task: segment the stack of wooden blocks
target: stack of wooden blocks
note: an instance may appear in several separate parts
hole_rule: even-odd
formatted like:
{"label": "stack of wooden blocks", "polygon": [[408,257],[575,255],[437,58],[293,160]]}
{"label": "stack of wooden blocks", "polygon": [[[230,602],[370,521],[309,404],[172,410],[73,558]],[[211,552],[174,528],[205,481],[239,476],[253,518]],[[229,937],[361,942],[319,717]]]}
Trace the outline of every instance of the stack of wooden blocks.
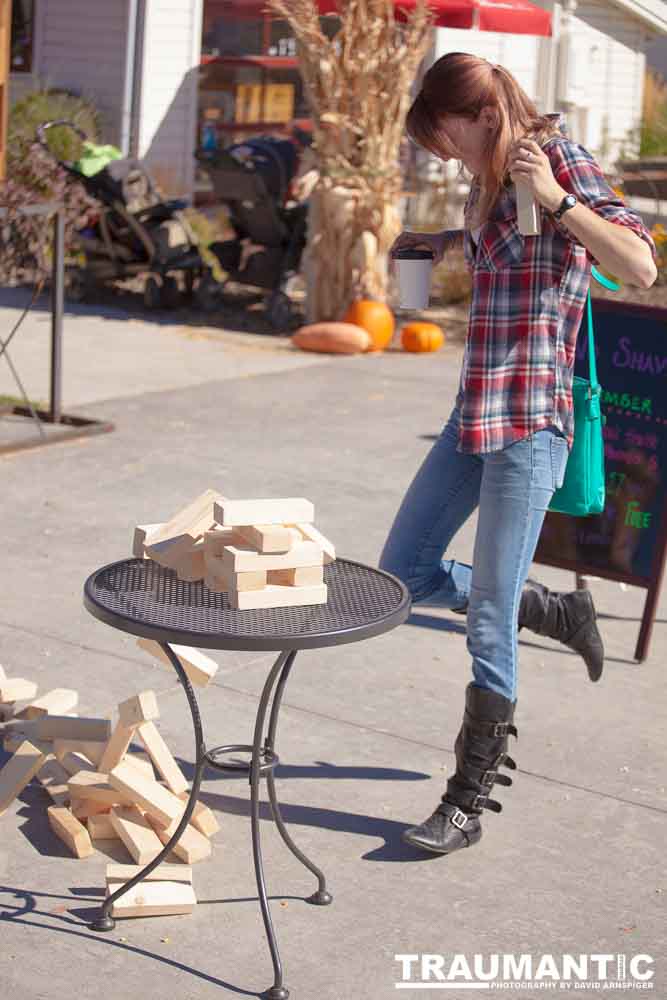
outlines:
{"label": "stack of wooden blocks", "polygon": [[[112,730],[111,719],[50,714],[44,704],[48,696],[33,702],[4,721],[4,748],[14,754],[0,771],[0,816],[35,775],[53,802],[47,810],[50,827],[78,859],[94,854],[93,839],[121,839],[136,866],[110,865],[107,870],[107,896],[157,856],[177,828],[189,797],[188,783],[154,723],[160,715],[155,694],[149,689],[118,704],[118,721]],[[182,866],[161,864],[143,881],[112,904],[112,917],[189,913],[196,903],[190,870]],[[172,850],[187,866],[211,856],[210,837],[220,829],[214,814],[198,801],[189,822]],[[35,693],[22,678],[8,679],[0,667],[0,697],[5,708],[12,699]],[[130,752],[130,745],[138,737],[146,753]],[[69,692],[69,702],[77,702],[76,692]],[[209,669],[206,680],[214,673]]]}
{"label": "stack of wooden blocks", "polygon": [[149,558],[174,571],[183,581],[203,580],[209,590],[226,593],[232,608],[241,610],[321,604],[327,602],[327,586],[324,582],[324,565],[335,560],[335,547],[314,527],[314,505],[305,498],[282,498],[231,500],[212,490],[208,490],[164,524],[139,525],[135,530],[134,556]]}

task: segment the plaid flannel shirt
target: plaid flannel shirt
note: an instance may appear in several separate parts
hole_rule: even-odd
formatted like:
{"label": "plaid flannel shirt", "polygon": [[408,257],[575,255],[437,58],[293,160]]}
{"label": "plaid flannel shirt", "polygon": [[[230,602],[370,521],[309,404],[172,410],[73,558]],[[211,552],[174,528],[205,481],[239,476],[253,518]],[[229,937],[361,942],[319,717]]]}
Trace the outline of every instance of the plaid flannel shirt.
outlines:
{"label": "plaid flannel shirt", "polygon": [[[591,263],[600,264],[565,226],[541,206],[541,235],[524,236],[519,232],[514,184],[507,180],[483,229],[475,252],[469,228],[464,229],[464,258],[473,276],[472,298],[463,364],[456,402],[461,414],[457,451],[478,454],[500,450],[543,427],[554,425],[564,433],[571,449],[574,433],[572,386],[577,336],[582,319],[591,278]],[[584,147],[565,137],[554,136],[543,145],[557,182],[586,206],[610,222],[630,228],[648,244],[656,260],[656,245],[637,212],[625,205],[608,184],[598,163]],[[471,209],[479,196],[479,182],[473,181],[465,209]],[[565,127],[560,115],[555,116],[563,132]]]}

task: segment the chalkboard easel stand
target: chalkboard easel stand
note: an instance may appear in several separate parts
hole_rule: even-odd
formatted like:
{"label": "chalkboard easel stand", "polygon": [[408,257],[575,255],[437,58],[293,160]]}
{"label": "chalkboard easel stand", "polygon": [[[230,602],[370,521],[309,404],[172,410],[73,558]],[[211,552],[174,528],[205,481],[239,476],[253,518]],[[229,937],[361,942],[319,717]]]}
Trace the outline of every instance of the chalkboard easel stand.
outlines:
{"label": "chalkboard easel stand", "polygon": [[658,600],[662,584],[667,553],[667,503],[662,512],[657,543],[653,555],[650,577],[640,576],[626,572],[617,571],[597,565],[587,565],[578,560],[560,559],[551,553],[540,553],[539,546],[535,556],[536,562],[562,569],[574,571],[577,589],[588,589],[587,581],[582,577],[589,576],[627,583],[629,585],[645,588],[647,592],[634,657],[636,661],[643,662],[647,657]]}

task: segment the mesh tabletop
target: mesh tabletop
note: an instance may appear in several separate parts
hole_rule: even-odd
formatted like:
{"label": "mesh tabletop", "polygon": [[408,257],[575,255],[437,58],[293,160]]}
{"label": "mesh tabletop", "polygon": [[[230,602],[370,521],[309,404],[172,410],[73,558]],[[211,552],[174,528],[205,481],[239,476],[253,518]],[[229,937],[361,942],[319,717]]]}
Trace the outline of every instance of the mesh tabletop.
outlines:
{"label": "mesh tabletop", "polygon": [[324,581],[327,585],[327,602],[322,604],[239,611],[231,607],[227,594],[210,591],[202,581],[186,582],[179,580],[174,571],[163,567],[151,560],[134,558],[113,563],[92,573],[84,585],[84,604],[90,613],[110,625],[130,633],[170,643],[219,649],[283,650],[333,645],[355,641],[388,631],[405,621],[410,612],[410,595],[402,581],[387,572],[350,560],[339,558],[324,566]]}

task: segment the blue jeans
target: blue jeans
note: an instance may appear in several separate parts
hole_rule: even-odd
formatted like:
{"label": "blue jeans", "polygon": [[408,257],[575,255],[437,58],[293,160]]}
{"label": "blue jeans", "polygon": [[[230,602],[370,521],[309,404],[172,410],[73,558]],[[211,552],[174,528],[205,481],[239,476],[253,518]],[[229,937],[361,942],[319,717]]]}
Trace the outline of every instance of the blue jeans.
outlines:
{"label": "blue jeans", "polygon": [[[456,610],[467,610],[467,648],[472,657],[473,684],[489,688],[515,702],[517,683],[518,609],[522,591],[536,549],[545,514],[555,489],[562,485],[568,454],[567,440],[556,426],[545,427],[499,451],[479,455],[456,452],[459,410],[455,407],[439,436],[417,472],[402,501],[382,551],[378,566],[398,576],[408,587],[414,604],[436,606]],[[453,536],[479,505],[472,566],[443,557]]]}

